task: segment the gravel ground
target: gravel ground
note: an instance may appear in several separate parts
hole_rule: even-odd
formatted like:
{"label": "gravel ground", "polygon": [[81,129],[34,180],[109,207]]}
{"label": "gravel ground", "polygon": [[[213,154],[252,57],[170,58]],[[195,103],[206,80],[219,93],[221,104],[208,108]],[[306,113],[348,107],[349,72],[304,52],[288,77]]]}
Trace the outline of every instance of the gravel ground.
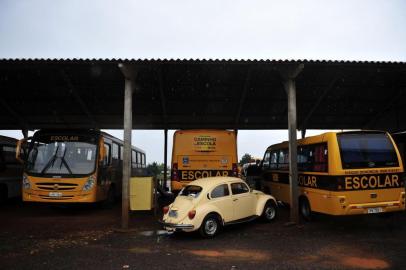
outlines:
{"label": "gravel ground", "polygon": [[0,206],[0,269],[179,269],[183,268],[200,269],[406,269],[406,229],[406,213],[399,213],[391,217],[369,216],[344,217],[318,216],[314,221],[297,226],[285,226],[289,216],[288,209],[280,208],[277,222],[267,224],[259,221],[227,227],[214,239],[201,239],[198,234],[183,234],[169,235],[162,231],[152,213],[144,212],[131,214],[130,223],[133,230],[128,233],[120,233],[115,231],[119,224],[121,211],[119,204],[108,210],[94,206],[61,208],[32,204],[23,204],[17,201],[12,201]]}

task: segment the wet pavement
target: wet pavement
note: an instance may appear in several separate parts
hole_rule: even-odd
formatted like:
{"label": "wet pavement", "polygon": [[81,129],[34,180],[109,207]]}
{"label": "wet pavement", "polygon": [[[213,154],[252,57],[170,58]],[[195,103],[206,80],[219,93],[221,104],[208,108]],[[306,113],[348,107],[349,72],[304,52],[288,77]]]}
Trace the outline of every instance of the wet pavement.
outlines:
{"label": "wet pavement", "polygon": [[278,221],[269,224],[258,221],[227,227],[214,239],[203,239],[197,234],[169,234],[162,230],[151,212],[131,213],[130,222],[132,229],[130,233],[120,233],[115,231],[119,224],[121,211],[118,204],[112,209],[101,209],[96,206],[62,208],[31,204],[28,205],[15,201],[0,206],[0,269],[196,269],[406,269],[406,213],[400,213],[391,217],[371,216],[344,217],[317,216],[315,221],[298,226],[285,226],[289,215],[288,209],[280,208]]}

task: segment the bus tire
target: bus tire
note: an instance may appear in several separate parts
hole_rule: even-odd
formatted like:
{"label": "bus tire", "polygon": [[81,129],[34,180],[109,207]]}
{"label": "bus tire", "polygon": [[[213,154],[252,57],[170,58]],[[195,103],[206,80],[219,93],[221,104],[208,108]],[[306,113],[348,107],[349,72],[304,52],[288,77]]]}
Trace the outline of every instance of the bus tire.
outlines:
{"label": "bus tire", "polygon": [[199,229],[199,232],[202,237],[207,238],[212,238],[216,235],[217,235],[221,228],[221,224],[220,219],[217,214],[208,214],[204,219]]}
{"label": "bus tire", "polygon": [[268,200],[270,201],[267,201],[264,207],[263,212],[261,216],[263,220],[267,222],[271,222],[275,220],[277,217],[277,206],[273,200]]}
{"label": "bus tire", "polygon": [[8,198],[8,193],[7,186],[5,185],[0,185],[0,203],[2,203],[6,202],[6,201]]}
{"label": "bus tire", "polygon": [[112,208],[115,202],[115,190],[114,186],[110,186],[110,187],[108,191],[106,199],[102,202],[102,207],[105,208]]}
{"label": "bus tire", "polygon": [[305,221],[311,221],[312,217],[312,213],[309,201],[308,200],[306,197],[303,196],[299,198],[299,210],[301,218]]}

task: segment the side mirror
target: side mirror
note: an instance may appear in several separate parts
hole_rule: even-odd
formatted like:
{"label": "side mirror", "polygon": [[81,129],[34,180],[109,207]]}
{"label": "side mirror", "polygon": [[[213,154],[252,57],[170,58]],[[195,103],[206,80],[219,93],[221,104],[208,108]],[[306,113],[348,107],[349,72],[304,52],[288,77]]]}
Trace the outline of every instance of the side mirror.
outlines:
{"label": "side mirror", "polygon": [[17,160],[21,163],[24,164],[25,160],[23,159],[27,157],[23,156],[25,157],[21,157],[21,153],[24,152],[25,154],[25,150],[24,147],[28,140],[32,138],[30,137],[29,137],[17,141],[16,147],[16,151],[15,155],[16,159]]}
{"label": "side mirror", "polygon": [[103,138],[100,138],[99,143],[99,162],[102,162],[104,159],[106,155],[104,144],[104,142]]}
{"label": "side mirror", "polygon": [[210,201],[211,199],[209,195],[209,193],[207,193],[207,197]]}

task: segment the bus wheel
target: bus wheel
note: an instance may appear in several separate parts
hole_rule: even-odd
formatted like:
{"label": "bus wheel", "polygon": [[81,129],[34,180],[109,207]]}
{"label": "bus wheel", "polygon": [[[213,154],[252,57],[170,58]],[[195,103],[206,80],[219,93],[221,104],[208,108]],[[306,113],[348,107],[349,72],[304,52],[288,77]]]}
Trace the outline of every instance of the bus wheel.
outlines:
{"label": "bus wheel", "polygon": [[199,229],[200,235],[206,238],[211,238],[215,236],[220,230],[221,226],[219,219],[219,217],[214,214],[210,214],[206,216],[201,225]]}
{"label": "bus wheel", "polygon": [[263,210],[262,217],[264,221],[270,222],[276,219],[277,215],[277,207],[274,201],[270,200],[271,201],[267,201],[265,205]]}
{"label": "bus wheel", "polygon": [[106,199],[103,201],[102,206],[104,208],[112,208],[115,202],[115,191],[114,187],[111,186],[108,191],[108,193]]}
{"label": "bus wheel", "polygon": [[0,203],[4,203],[7,200],[8,196],[7,186],[0,185]]}
{"label": "bus wheel", "polygon": [[299,208],[300,214],[303,219],[303,220],[307,221],[311,221],[312,215],[310,204],[307,198],[305,197],[301,197],[299,200]]}

